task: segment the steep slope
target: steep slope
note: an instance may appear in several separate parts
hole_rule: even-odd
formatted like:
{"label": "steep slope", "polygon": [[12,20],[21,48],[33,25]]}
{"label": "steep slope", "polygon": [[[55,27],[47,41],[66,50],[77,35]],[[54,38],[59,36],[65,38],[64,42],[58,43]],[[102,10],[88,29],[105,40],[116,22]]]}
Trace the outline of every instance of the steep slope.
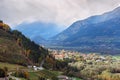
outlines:
{"label": "steep slope", "polygon": [[93,16],[81,21],[78,21],[74,23],[67,29],[61,33],[57,35],[54,38],[53,36],[53,40],[59,42],[59,44],[57,43],[54,45],[61,46],[77,47],[77,49],[81,51],[85,51],[85,52],[87,51],[107,53],[111,53],[115,54],[115,53],[119,54],[120,50],[120,42],[119,44],[120,38],[120,7],[119,7],[110,12],[108,12],[102,15]]}
{"label": "steep slope", "polygon": [[120,18],[120,7],[117,8],[112,11],[105,13],[101,15],[94,16],[87,18],[87,19],[74,22],[71,26],[59,34],[53,37],[52,39],[62,41],[68,38],[69,37],[70,37],[80,31],[79,30],[83,31],[80,29],[83,28],[81,29],[85,28],[86,30],[86,27],[92,27],[92,26],[97,24],[100,23],[107,21],[109,22],[109,20],[116,19],[116,18]]}
{"label": "steep slope", "polygon": [[40,57],[41,58],[43,57],[48,53],[47,50],[41,47],[33,42],[29,39],[25,37],[25,36],[21,34],[22,33],[16,30],[12,31],[5,31],[4,29],[0,28],[0,62],[7,62],[12,63],[25,65],[30,64],[37,63]]}
{"label": "steep slope", "polygon": [[0,29],[0,61],[4,62],[8,62],[13,63],[23,64],[27,63],[26,59],[25,58],[21,53],[20,55],[20,51],[23,49],[17,45],[15,40],[12,35],[11,37],[11,33],[10,35],[9,33],[4,31],[5,30]]}
{"label": "steep slope", "polygon": [[[22,59],[23,56],[21,54],[18,54],[21,49],[17,44],[15,44],[15,41],[14,38],[10,36],[11,35],[2,30],[0,30],[0,61],[14,62],[13,63],[16,62],[16,63],[19,63],[19,61],[21,61],[22,62],[25,61],[25,58]],[[16,58],[20,58],[18,60],[17,59],[14,59],[14,56],[16,56]],[[18,61],[18,60],[20,60]],[[9,38],[9,39],[8,38]],[[14,52],[14,53],[13,52]],[[17,61],[16,60],[17,60]]]}

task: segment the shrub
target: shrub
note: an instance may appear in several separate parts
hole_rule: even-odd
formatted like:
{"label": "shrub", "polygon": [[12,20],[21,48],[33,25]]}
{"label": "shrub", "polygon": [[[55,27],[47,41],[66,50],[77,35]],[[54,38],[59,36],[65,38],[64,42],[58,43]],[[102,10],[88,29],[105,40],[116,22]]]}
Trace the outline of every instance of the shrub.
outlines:
{"label": "shrub", "polygon": [[0,68],[0,77],[5,77],[5,70]]}
{"label": "shrub", "polygon": [[19,77],[27,79],[29,79],[29,73],[27,71],[21,70],[16,71],[13,75],[16,77]]}

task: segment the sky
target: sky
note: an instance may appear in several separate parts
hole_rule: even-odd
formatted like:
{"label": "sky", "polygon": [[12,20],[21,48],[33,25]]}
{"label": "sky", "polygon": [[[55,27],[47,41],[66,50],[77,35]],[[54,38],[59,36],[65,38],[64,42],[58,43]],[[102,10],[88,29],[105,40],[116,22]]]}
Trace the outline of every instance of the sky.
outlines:
{"label": "sky", "polygon": [[31,23],[37,21],[39,21],[45,23],[52,23],[63,26],[60,28],[64,28],[67,27],[77,20],[81,20],[93,15],[99,15],[112,10],[120,5],[120,0],[0,0],[0,19],[7,23],[13,27],[14,27],[22,23]]}

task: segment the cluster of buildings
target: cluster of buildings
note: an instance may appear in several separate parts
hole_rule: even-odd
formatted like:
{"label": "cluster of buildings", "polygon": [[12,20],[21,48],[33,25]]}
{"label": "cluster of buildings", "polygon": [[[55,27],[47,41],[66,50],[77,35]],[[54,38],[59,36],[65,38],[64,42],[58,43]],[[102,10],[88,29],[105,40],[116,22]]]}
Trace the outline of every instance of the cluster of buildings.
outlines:
{"label": "cluster of buildings", "polygon": [[87,54],[74,51],[60,50],[50,50],[50,53],[55,59],[60,60],[70,59],[74,61],[78,61],[83,60],[89,61],[90,59],[90,61],[103,62],[104,60],[104,62],[112,60],[112,57],[108,56],[107,57],[102,55],[100,55],[96,53],[91,53]]}
{"label": "cluster of buildings", "polygon": [[50,53],[55,59],[60,60],[69,59],[73,59],[77,56],[80,56],[78,52],[71,51],[59,50],[50,50]]}

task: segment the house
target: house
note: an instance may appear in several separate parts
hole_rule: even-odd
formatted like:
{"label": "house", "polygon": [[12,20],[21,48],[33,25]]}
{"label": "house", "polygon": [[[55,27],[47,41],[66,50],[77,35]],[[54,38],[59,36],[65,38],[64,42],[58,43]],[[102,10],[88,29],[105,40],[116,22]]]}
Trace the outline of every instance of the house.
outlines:
{"label": "house", "polygon": [[64,55],[62,54],[58,54],[54,56],[55,58],[55,59],[59,60],[63,60],[64,59]]}
{"label": "house", "polygon": [[34,71],[40,70],[44,70],[44,68],[42,67],[33,66]]}
{"label": "house", "polygon": [[37,67],[35,66],[33,66],[34,71],[37,71]]}

